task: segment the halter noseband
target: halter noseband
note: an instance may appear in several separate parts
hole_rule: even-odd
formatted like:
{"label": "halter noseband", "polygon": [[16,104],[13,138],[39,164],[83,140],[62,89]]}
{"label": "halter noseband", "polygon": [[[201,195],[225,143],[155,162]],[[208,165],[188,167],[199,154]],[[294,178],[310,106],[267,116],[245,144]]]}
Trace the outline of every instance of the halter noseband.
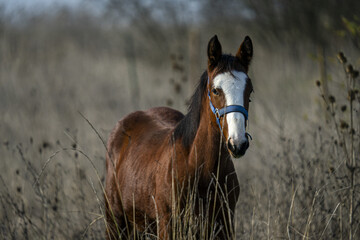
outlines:
{"label": "halter noseband", "polygon": [[[208,94],[210,106],[210,108],[214,114],[216,118],[216,121],[219,127],[221,132],[222,132],[222,130],[220,122],[220,118],[226,114],[233,112],[238,112],[242,113],[246,122],[248,119],[248,112],[243,106],[239,105],[230,105],[220,109],[214,107],[214,106],[212,103],[210,95],[210,91],[208,88]],[[209,77],[208,79],[208,86],[209,84]]]}

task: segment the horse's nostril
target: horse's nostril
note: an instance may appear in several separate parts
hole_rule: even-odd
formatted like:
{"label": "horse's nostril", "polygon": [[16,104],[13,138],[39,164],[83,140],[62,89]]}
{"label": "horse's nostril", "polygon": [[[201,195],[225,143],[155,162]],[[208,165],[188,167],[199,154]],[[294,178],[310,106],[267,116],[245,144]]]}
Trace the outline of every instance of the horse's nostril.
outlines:
{"label": "horse's nostril", "polygon": [[236,145],[235,145],[233,140],[231,137],[228,141],[228,147],[231,152],[235,153],[236,151]]}
{"label": "horse's nostril", "polygon": [[228,141],[228,149],[232,154],[236,158],[244,155],[249,146],[249,141],[245,141],[240,144],[237,145],[233,140],[233,139],[230,138]]}
{"label": "horse's nostril", "polygon": [[245,142],[241,144],[239,151],[240,156],[241,155],[244,155],[249,146],[249,141],[245,141]]}

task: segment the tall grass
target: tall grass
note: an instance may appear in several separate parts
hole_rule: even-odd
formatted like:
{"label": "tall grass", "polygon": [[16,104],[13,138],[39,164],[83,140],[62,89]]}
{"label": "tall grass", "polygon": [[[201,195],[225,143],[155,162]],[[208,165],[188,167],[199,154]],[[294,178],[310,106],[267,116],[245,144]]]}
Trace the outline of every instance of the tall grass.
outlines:
{"label": "tall grass", "polygon": [[[25,25],[15,26],[3,19],[0,31],[0,151],[2,172],[0,178],[0,237],[6,239],[103,239],[105,235],[103,184],[106,152],[98,135],[104,140],[116,121],[133,110],[136,104],[141,109],[167,104],[185,112],[185,103],[206,64],[205,46],[208,39],[216,30],[183,29],[184,35],[175,41],[175,35],[161,35],[170,37],[165,51],[160,51],[155,43],[144,38],[139,29],[121,29],[109,26],[103,27],[83,16],[76,20],[65,12],[56,17],[31,19]],[[313,83],[319,69],[308,55],[317,49],[302,43],[295,47],[273,41],[270,49],[254,38],[255,55],[250,74],[255,90],[250,108],[249,130],[254,138],[245,157],[234,162],[240,183],[240,196],[235,215],[235,232],[228,231],[228,239],[360,239],[359,140],[359,79],[357,75],[359,52],[346,44],[347,61],[340,55],[341,65],[335,62],[336,55],[327,58],[327,77],[330,97],[322,99],[321,88],[316,89]],[[196,193],[195,189],[186,193],[186,208],[175,207],[172,222],[176,239],[194,239],[201,234],[206,239],[214,239],[221,226],[215,225],[209,236],[205,230],[212,221],[207,212],[211,205],[201,216],[193,214]],[[155,222],[144,232],[128,233],[129,238],[156,239]],[[224,49],[236,50],[244,34],[233,31],[233,37],[225,40]],[[132,59],[125,54],[126,44],[125,33],[132,33],[134,43],[132,57],[136,58],[136,67]],[[188,63],[200,60],[197,78],[193,68]],[[226,193],[217,192],[222,204],[227,205]],[[138,103],[134,103],[130,91],[139,92]],[[97,135],[78,111],[82,112],[97,131]],[[138,85],[130,85],[130,77],[138,80]],[[193,42],[202,49],[195,53]],[[221,214],[228,216],[226,208]],[[194,30],[198,39],[194,39]]]}

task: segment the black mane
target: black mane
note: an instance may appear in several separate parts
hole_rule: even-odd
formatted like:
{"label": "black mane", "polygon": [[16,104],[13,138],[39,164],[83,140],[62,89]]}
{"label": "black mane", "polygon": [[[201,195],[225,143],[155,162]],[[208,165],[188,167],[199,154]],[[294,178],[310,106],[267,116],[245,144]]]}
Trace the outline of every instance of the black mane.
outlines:
{"label": "black mane", "polygon": [[186,148],[190,146],[193,142],[197,132],[199,126],[201,113],[203,95],[205,94],[207,86],[207,82],[208,76],[206,70],[202,75],[200,80],[190,101],[188,108],[188,112],[180,122],[179,122],[174,131],[174,136],[175,140],[176,140],[181,138],[183,144]]}

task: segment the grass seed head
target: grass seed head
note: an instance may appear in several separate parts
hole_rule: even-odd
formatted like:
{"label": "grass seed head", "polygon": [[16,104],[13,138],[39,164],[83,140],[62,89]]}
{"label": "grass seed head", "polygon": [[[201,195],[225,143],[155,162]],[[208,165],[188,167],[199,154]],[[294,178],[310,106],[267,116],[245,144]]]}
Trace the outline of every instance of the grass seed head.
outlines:
{"label": "grass seed head", "polygon": [[349,90],[348,93],[348,99],[351,103],[355,98],[355,94],[356,96],[355,90]]}
{"label": "grass seed head", "polygon": [[335,97],[332,95],[330,95],[329,98],[330,103],[335,103],[336,101]]}
{"label": "grass seed head", "polygon": [[347,73],[351,75],[353,71],[353,67],[350,63],[348,66],[347,64],[346,71]]}
{"label": "grass seed head", "polygon": [[49,148],[50,147],[50,143],[47,141],[43,141],[42,146],[44,149]]}
{"label": "grass seed head", "polygon": [[347,60],[343,53],[344,52],[339,52],[337,56],[337,57],[339,61],[339,62],[343,64],[347,62]]}
{"label": "grass seed head", "polygon": [[181,85],[177,83],[175,83],[174,88],[174,89],[176,93],[180,93],[182,89]]}
{"label": "grass seed head", "polygon": [[173,104],[173,100],[171,99],[167,99],[166,102],[167,107],[168,106],[172,106]]}
{"label": "grass seed head", "polygon": [[349,127],[348,123],[346,121],[342,120],[340,120],[340,128],[343,129],[348,129]]}
{"label": "grass seed head", "polygon": [[359,76],[359,71],[358,70],[354,70],[351,75],[352,78],[355,79]]}
{"label": "grass seed head", "polygon": [[352,135],[355,135],[355,129],[353,127],[350,131],[351,136]]}
{"label": "grass seed head", "polygon": [[55,204],[52,208],[54,212],[55,211],[56,213],[57,209],[57,206]]}

